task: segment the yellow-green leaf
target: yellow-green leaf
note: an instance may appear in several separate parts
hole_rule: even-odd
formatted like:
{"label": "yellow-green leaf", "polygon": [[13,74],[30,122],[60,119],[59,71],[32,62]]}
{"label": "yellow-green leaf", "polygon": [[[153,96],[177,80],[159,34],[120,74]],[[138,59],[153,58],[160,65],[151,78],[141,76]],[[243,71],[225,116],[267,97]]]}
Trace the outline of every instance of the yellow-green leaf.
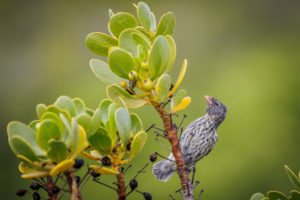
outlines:
{"label": "yellow-green leaf", "polygon": [[106,122],[108,119],[108,112],[109,106],[112,102],[113,101],[109,99],[105,99],[103,100],[102,100],[99,106],[99,108],[101,112],[101,119],[103,123],[107,123]]}
{"label": "yellow-green leaf", "polygon": [[130,154],[128,160],[132,160],[135,157],[142,151],[145,144],[147,140],[148,135],[147,134],[145,131],[140,131],[138,134],[137,133],[133,139],[131,146]]}
{"label": "yellow-green leaf", "polygon": [[51,170],[49,174],[51,175],[49,176],[54,176],[66,171],[67,170],[72,167],[75,163],[76,162],[72,159],[68,159],[70,160],[65,160],[59,163]]}
{"label": "yellow-green leaf", "polygon": [[120,108],[118,108],[115,113],[115,118],[116,124],[118,131],[120,139],[124,146],[128,143],[131,131],[131,120],[130,115],[127,109],[126,109],[122,107]]}
{"label": "yellow-green leaf", "polygon": [[182,110],[186,108],[191,102],[191,98],[188,96],[186,97],[184,97],[179,104],[171,109],[170,113],[174,113]]}
{"label": "yellow-green leaf", "polygon": [[92,147],[97,151],[102,154],[104,154],[106,155],[111,153],[112,146],[112,142],[110,137],[108,136],[107,132],[104,128],[100,127],[95,133],[88,138],[88,140]]}
{"label": "yellow-green leaf", "polygon": [[40,119],[44,112],[46,112],[47,107],[46,106],[45,104],[38,104],[36,107],[36,113],[38,118]]}
{"label": "yellow-green leaf", "polygon": [[35,173],[30,173],[21,175],[21,178],[27,179],[38,178],[44,177],[49,175],[49,172],[37,172]]}
{"label": "yellow-green leaf", "polygon": [[135,17],[132,15],[128,13],[124,12],[120,12],[115,14],[110,18],[109,25],[109,30],[114,36],[118,38],[121,32],[126,29],[131,28],[138,26],[138,23]]}
{"label": "yellow-green leaf", "polygon": [[300,189],[300,180],[290,168],[286,165],[284,167],[290,181],[299,191]]}
{"label": "yellow-green leaf", "polygon": [[151,12],[149,7],[146,3],[142,2],[139,2],[137,8],[137,15],[140,22],[143,27],[148,31],[150,30],[152,20],[151,19],[152,15],[151,17]]}
{"label": "yellow-green leaf", "polygon": [[163,102],[167,96],[168,95],[171,84],[171,76],[168,74],[162,74],[164,75],[160,76],[157,82],[156,89],[155,87],[156,91],[156,92],[158,99],[159,102]]}
{"label": "yellow-green leaf", "polygon": [[37,143],[42,149],[47,150],[49,149],[49,146],[48,141],[53,138],[60,139],[61,137],[61,133],[59,127],[55,121],[51,119],[47,119],[43,121],[42,121],[39,128],[37,135]]}
{"label": "yellow-green leaf", "polygon": [[156,34],[156,37],[160,35],[172,35],[173,31],[174,33],[175,25],[175,17],[173,13],[171,12],[169,12],[165,14],[160,18],[160,22],[159,22]]}
{"label": "yellow-green leaf", "polygon": [[20,136],[19,135],[15,135],[10,138],[10,144],[13,148],[16,154],[19,154],[27,158],[31,161],[33,162],[35,161],[39,161],[39,159],[32,148],[29,143]]}
{"label": "yellow-green leaf", "polygon": [[169,48],[169,60],[166,68],[166,72],[169,72],[173,66],[174,63],[176,58],[176,45],[174,40],[172,36],[168,35],[166,35],[165,38],[167,39]]}
{"label": "yellow-green leaf", "polygon": [[106,34],[99,32],[95,32],[88,34],[86,40],[87,47],[94,53],[101,56],[107,56],[108,54],[108,49],[115,46],[118,46],[118,40]]}
{"label": "yellow-green leaf", "polygon": [[90,165],[89,167],[95,172],[101,174],[117,174],[115,175],[119,174],[118,169],[116,168],[110,168],[94,165]]}
{"label": "yellow-green leaf", "polygon": [[142,122],[139,116],[135,113],[130,113],[131,121],[131,127],[133,128],[131,128],[134,134],[136,134],[144,129],[143,128]]}
{"label": "yellow-green leaf", "polygon": [[50,139],[48,143],[50,147],[48,152],[47,153],[48,156],[52,161],[57,163],[63,160],[67,157],[68,150],[66,145],[63,141],[59,141],[54,139]]}
{"label": "yellow-green leaf", "polygon": [[169,97],[170,96],[174,93],[181,83],[185,75],[186,70],[187,66],[187,60],[186,58],[183,62],[180,73],[179,75],[176,83],[172,89],[169,93]]}

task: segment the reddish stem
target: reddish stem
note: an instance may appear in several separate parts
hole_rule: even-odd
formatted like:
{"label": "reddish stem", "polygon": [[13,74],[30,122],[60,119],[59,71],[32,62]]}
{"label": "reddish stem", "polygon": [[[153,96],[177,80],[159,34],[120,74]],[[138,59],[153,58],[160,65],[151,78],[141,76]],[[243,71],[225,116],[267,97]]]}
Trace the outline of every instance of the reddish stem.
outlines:
{"label": "reddish stem", "polygon": [[116,175],[118,188],[118,200],[125,200],[126,198],[126,188],[125,183],[124,176],[121,170],[120,169],[119,167],[119,173],[120,174]]}
{"label": "reddish stem", "polygon": [[57,194],[53,191],[55,186],[53,182],[53,180],[51,176],[47,176],[47,180],[46,187],[48,195],[48,200],[57,200]]}
{"label": "reddish stem", "polygon": [[80,200],[82,199],[81,196],[79,188],[75,178],[74,172],[74,168],[73,167],[71,168],[67,171],[64,173],[67,179],[67,182],[69,186],[71,193],[71,200]]}

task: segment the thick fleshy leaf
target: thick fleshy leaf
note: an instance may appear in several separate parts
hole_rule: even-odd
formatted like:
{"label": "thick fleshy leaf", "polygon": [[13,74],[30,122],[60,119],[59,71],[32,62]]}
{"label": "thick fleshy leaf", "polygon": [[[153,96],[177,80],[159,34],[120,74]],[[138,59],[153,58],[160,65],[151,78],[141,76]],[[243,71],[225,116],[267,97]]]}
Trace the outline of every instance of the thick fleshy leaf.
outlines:
{"label": "thick fleshy leaf", "polygon": [[172,106],[170,107],[176,107],[179,103],[180,105],[180,103],[185,96],[186,98],[187,93],[186,90],[182,89],[180,89],[175,95],[172,100],[172,104],[171,104]]}
{"label": "thick fleshy leaf", "polygon": [[73,146],[73,154],[72,152],[73,157],[71,158],[75,158],[84,148],[85,147],[86,135],[85,131],[83,127],[79,125],[78,124],[75,118],[73,118],[72,121],[72,125],[73,141],[74,141]]}
{"label": "thick fleshy leaf", "polygon": [[97,151],[102,154],[106,154],[106,155],[111,153],[112,143],[111,139],[108,135],[107,131],[104,128],[100,127],[95,133],[88,138],[88,140],[92,147]]}
{"label": "thick fleshy leaf", "polygon": [[119,106],[117,104],[113,103],[111,104],[110,105],[108,111],[108,115],[109,119],[108,122],[109,120],[108,134],[111,138],[113,142],[114,142],[117,136],[116,131],[117,131],[117,127],[115,118],[116,110],[117,110]]}
{"label": "thick fleshy leaf", "polygon": [[122,99],[126,104],[127,108],[131,108],[130,109],[134,108],[138,108],[143,106],[146,104],[148,104],[148,102],[134,96],[129,94],[128,92],[123,90],[123,89],[116,85],[111,85],[107,87],[107,96],[117,103],[120,104],[120,99],[118,98],[122,98]]}
{"label": "thick fleshy leaf", "polygon": [[261,193],[256,193],[252,195],[250,199],[251,200],[262,200],[265,196]]}
{"label": "thick fleshy leaf", "polygon": [[62,141],[57,140],[53,139],[50,139],[48,143],[50,147],[48,152],[47,153],[48,156],[52,161],[57,163],[65,159],[67,156],[68,151],[67,148],[66,144]]}
{"label": "thick fleshy leaf", "polygon": [[116,46],[118,46],[118,40],[114,38],[109,35],[99,32],[95,32],[88,34],[86,40],[87,48],[88,46],[89,50],[98,55],[103,56],[107,56],[109,48]]}
{"label": "thick fleshy leaf", "polygon": [[123,79],[118,76],[112,72],[107,63],[101,60],[97,59],[91,59],[90,61],[90,65],[93,72],[97,78],[106,84],[119,84]]}
{"label": "thick fleshy leaf", "polygon": [[101,120],[103,123],[107,123],[106,122],[108,119],[108,110],[109,106],[112,102],[113,101],[109,99],[105,99],[103,100],[102,100],[99,106],[99,108],[101,112]]}
{"label": "thick fleshy leaf", "polygon": [[[14,136],[19,136],[26,140],[30,145],[31,147],[38,156],[43,155],[45,154],[37,144],[36,141],[36,135],[33,129],[20,122],[14,121],[13,121],[9,123],[7,127],[7,131],[9,140],[9,145],[10,143],[10,139]],[[11,145],[12,150],[17,154],[12,146]]]}
{"label": "thick fleshy leaf", "polygon": [[126,29],[130,28],[134,28],[134,27],[138,26],[138,23],[135,17],[132,15],[128,13],[122,12],[120,12],[115,14],[110,18],[109,25],[109,30],[114,36],[118,38],[121,32]]}
{"label": "thick fleshy leaf", "polygon": [[44,177],[49,175],[49,172],[37,172],[35,173],[30,173],[21,175],[21,178],[26,179],[39,178]]}
{"label": "thick fleshy leaf", "polygon": [[156,30],[156,21],[154,13],[151,12],[151,25],[150,29],[153,31]]}
{"label": "thick fleshy leaf", "polygon": [[147,52],[151,47],[151,41],[140,33],[136,32],[134,33],[132,33],[132,38],[136,44],[138,47],[138,45],[142,45]]}
{"label": "thick fleshy leaf", "polygon": [[49,149],[49,146],[48,141],[53,138],[60,139],[61,137],[61,133],[59,127],[55,121],[51,119],[47,119],[43,121],[42,121],[39,128],[37,135],[37,143],[42,149],[47,150]]}
{"label": "thick fleshy leaf", "polygon": [[165,14],[160,18],[160,22],[159,22],[156,34],[156,37],[160,35],[172,35],[173,31],[174,33],[175,25],[175,17],[173,13],[171,12],[169,12]]}
{"label": "thick fleshy leaf", "polygon": [[[137,34],[147,42],[149,43],[149,40],[146,35],[145,35],[139,31],[135,29],[126,29],[120,34],[119,43],[119,47],[126,50],[126,51],[130,52],[133,56],[133,57],[137,58],[138,57],[137,50],[137,44],[134,40],[132,36],[133,33]],[[135,37],[137,37],[136,35]]]}
{"label": "thick fleshy leaf", "polygon": [[156,92],[158,99],[159,102],[163,102],[168,95],[171,85],[171,76],[168,74],[163,74],[163,75],[159,77],[157,84],[155,90],[156,88]]}
{"label": "thick fleshy leaf", "polygon": [[186,70],[187,66],[187,61],[186,58],[183,62],[180,73],[179,75],[176,83],[172,89],[169,93],[169,97],[170,96],[174,93],[181,83],[185,75]]}
{"label": "thick fleshy leaf", "polygon": [[128,159],[131,160],[139,154],[142,150],[147,140],[147,138],[148,136],[146,132],[142,131],[135,135],[135,137],[134,137],[131,145],[131,149],[130,154]]}
{"label": "thick fleshy leaf", "polygon": [[37,127],[40,122],[40,120],[33,120],[35,121],[31,121],[29,125],[27,126],[34,130],[34,132],[37,132]]}
{"label": "thick fleshy leaf", "polygon": [[116,168],[109,168],[101,166],[93,165],[88,166],[95,172],[101,174],[119,174],[118,169]]}
{"label": "thick fleshy leaf", "polygon": [[82,113],[85,113],[86,111],[86,106],[84,102],[84,101],[79,98],[73,98],[72,100],[75,106],[76,111],[76,115],[78,115]]}
{"label": "thick fleshy leaf", "polygon": [[126,109],[122,107],[116,110],[115,117],[117,127],[120,139],[124,146],[128,143],[131,131],[131,120],[130,115],[127,109]]}
{"label": "thick fleshy leaf", "polygon": [[86,113],[83,113],[77,116],[77,120],[78,124],[82,126],[85,130],[87,133],[88,134],[89,134],[88,131],[89,132],[92,125],[93,120],[91,116]]}
{"label": "thick fleshy leaf", "polygon": [[142,63],[147,60],[148,55],[147,55],[148,53],[142,45],[138,45],[137,49],[138,59],[139,57],[139,62]]}
{"label": "thick fleshy leaf", "polygon": [[61,110],[58,106],[52,105],[51,105],[47,107],[47,112],[52,112],[58,115],[62,114],[61,113],[65,116],[68,121],[71,121],[72,118],[70,114],[67,110]]}
{"label": "thick fleshy leaf", "polygon": [[40,120],[41,122],[47,119],[53,119],[51,120],[55,121],[59,128],[60,132],[63,132],[64,128],[64,125],[61,119],[56,113],[50,112],[46,112],[41,116],[41,120]]}
{"label": "thick fleshy leaf", "polygon": [[300,192],[295,190],[291,190],[293,191],[290,191],[291,197],[289,197],[289,200],[300,200]]}
{"label": "thick fleshy leaf", "polygon": [[153,43],[153,45],[149,56],[150,72],[152,81],[153,80],[160,76],[162,72],[164,72],[167,66],[169,59],[168,60],[169,54],[168,43],[167,39],[163,36],[158,36]]}
{"label": "thick fleshy leaf", "polygon": [[20,161],[19,167],[19,171],[23,174],[35,173],[39,173],[43,171],[48,171],[45,168],[39,167],[38,168],[31,164],[27,162],[23,161],[21,163]]}
{"label": "thick fleshy leaf", "polygon": [[142,2],[139,2],[137,6],[137,15],[140,22],[143,27],[148,31],[149,31],[149,28],[150,30],[152,20],[151,19],[152,15],[151,17],[151,12],[149,7],[146,3]]}
{"label": "thick fleshy leaf", "polygon": [[50,176],[54,176],[66,171],[67,170],[72,167],[75,163],[76,162],[72,159],[68,160],[65,160],[57,164],[50,172]]}
{"label": "thick fleshy leaf", "polygon": [[101,111],[98,109],[96,109],[92,118],[92,122],[91,127],[88,133],[88,136],[94,134],[100,126],[101,124]]}
{"label": "thick fleshy leaf", "polygon": [[13,149],[17,155],[18,154],[19,154],[27,158],[31,161],[33,162],[35,161],[39,161],[39,159],[35,153],[33,149],[27,141],[20,136],[19,135],[15,135],[10,138],[10,144]]}
{"label": "thick fleshy leaf", "polygon": [[284,167],[289,179],[294,186],[299,190],[300,190],[300,180],[290,168],[286,165]]}
{"label": "thick fleshy leaf", "polygon": [[132,130],[134,134],[136,134],[141,131],[143,130],[142,122],[140,118],[137,114],[133,113],[130,114],[131,122],[131,130]]}
{"label": "thick fleshy leaf", "polygon": [[39,120],[45,111],[46,112],[47,107],[46,106],[45,104],[38,104],[36,107],[36,113]]}
{"label": "thick fleshy leaf", "polygon": [[171,111],[170,112],[170,113],[174,113],[182,110],[186,108],[191,102],[191,98],[188,96],[186,97],[184,97],[177,106],[172,107]]}
{"label": "thick fleshy leaf", "polygon": [[148,32],[143,28],[145,27],[139,26],[137,27],[135,27],[134,30],[136,30],[143,34],[145,36],[149,39],[150,39],[150,35],[149,32]]}
{"label": "thick fleshy leaf", "polygon": [[70,97],[65,96],[61,96],[56,100],[55,105],[57,106],[61,109],[64,109],[68,111],[72,117],[76,116],[76,110],[75,105]]}
{"label": "thick fleshy leaf", "polygon": [[271,200],[287,200],[288,198],[282,193],[278,191],[271,191],[267,192],[267,197]]}
{"label": "thick fleshy leaf", "polygon": [[168,35],[166,35],[165,38],[167,39],[169,48],[169,60],[166,68],[166,72],[169,72],[173,66],[174,63],[176,58],[176,45],[174,40],[172,36]]}
{"label": "thick fleshy leaf", "polygon": [[64,125],[66,128],[63,133],[61,139],[63,141],[66,143],[67,147],[69,147],[73,146],[73,136],[71,127],[70,123],[65,115],[66,114],[60,113],[60,117],[62,120],[64,124]]}
{"label": "thick fleshy leaf", "polygon": [[125,50],[120,48],[115,48],[109,53],[108,60],[109,66],[113,73],[114,73],[120,77],[127,79],[128,79],[128,76],[129,72],[136,70],[134,60],[131,54]]}

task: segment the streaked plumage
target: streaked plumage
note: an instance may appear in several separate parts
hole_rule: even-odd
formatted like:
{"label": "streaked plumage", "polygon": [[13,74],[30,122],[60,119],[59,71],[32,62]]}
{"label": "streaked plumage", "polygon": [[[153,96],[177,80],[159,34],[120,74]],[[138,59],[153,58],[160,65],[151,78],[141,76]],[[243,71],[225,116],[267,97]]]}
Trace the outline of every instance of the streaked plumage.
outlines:
{"label": "streaked plumage", "polygon": [[[207,102],[207,111],[205,115],[197,119],[190,123],[182,134],[180,139],[180,143],[181,149],[184,155],[184,160],[188,168],[191,169],[195,166],[196,162],[198,161],[208,154],[213,148],[218,140],[217,131],[218,126],[220,125],[225,118],[227,110],[225,106],[221,102],[216,99],[211,97],[205,96]],[[155,164],[152,171],[158,180],[165,181],[169,180],[172,174],[177,171],[175,162],[169,161],[174,159],[172,152],[167,159],[171,160],[163,160]]]}

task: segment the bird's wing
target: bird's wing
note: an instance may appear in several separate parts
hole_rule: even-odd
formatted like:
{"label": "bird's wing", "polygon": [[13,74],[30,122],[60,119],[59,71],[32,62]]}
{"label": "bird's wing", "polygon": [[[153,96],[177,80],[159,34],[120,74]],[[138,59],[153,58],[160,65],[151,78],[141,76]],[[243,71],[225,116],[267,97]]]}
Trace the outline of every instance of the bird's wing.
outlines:
{"label": "bird's wing", "polygon": [[202,117],[190,123],[182,134],[180,140],[180,144],[182,152],[185,153],[188,149],[193,138],[197,132],[202,131],[197,129],[201,129],[203,123],[205,122],[204,117]]}

